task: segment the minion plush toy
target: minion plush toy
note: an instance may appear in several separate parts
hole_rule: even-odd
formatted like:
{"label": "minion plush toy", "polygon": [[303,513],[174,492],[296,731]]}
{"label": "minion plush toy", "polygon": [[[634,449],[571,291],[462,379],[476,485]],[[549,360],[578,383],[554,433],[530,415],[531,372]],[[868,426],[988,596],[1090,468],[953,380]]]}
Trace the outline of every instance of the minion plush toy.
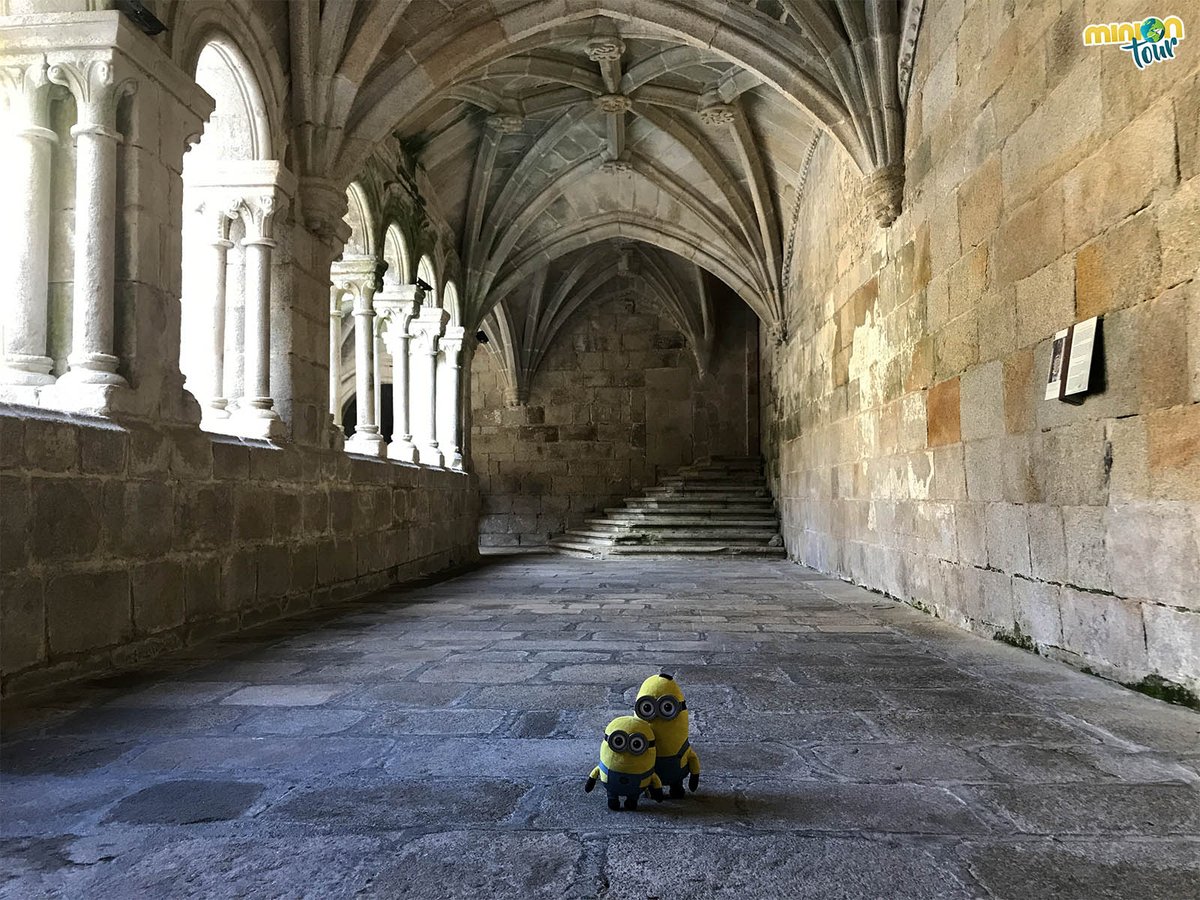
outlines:
{"label": "minion plush toy", "polygon": [[681,690],[670,674],[664,672],[648,678],[640,686],[635,704],[636,716],[650,725],[653,731],[656,747],[655,771],[662,783],[670,786],[670,797],[677,798],[684,796],[683,782],[685,774],[690,774],[688,787],[695,792],[699,783],[700,763],[696,751],[690,747],[688,736],[689,726],[687,707]]}
{"label": "minion plush toy", "polygon": [[650,726],[633,716],[622,716],[610,721],[600,747],[600,764],[592,770],[585,784],[585,792],[592,792],[598,778],[607,788],[609,810],[621,810],[620,798],[625,798],[625,810],[636,810],[639,796],[646,790],[658,803],[663,800],[662,783],[655,773],[655,738]]}

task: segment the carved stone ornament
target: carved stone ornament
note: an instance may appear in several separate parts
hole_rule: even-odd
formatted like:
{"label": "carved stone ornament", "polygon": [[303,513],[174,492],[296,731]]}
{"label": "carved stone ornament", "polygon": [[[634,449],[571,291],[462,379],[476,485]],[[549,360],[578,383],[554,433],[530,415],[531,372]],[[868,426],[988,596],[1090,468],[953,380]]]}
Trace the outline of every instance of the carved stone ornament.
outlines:
{"label": "carved stone ornament", "polygon": [[121,98],[135,93],[137,86],[133,79],[116,80],[113,64],[104,58],[74,62],[59,62],[49,66],[48,81],[67,87],[77,104],[79,124],[72,129],[74,133],[90,130],[118,136],[115,131],[116,109]]}
{"label": "carved stone ornament", "polygon": [[889,227],[901,213],[902,208],[904,181],[904,164],[895,163],[876,170],[867,177],[864,192],[865,198],[881,227]]}
{"label": "carved stone ornament", "polygon": [[605,94],[596,98],[596,103],[599,109],[608,114],[616,114],[628,112],[631,108],[632,104],[630,100],[627,96],[619,94]]}
{"label": "carved stone ornament", "polygon": [[518,133],[523,129],[524,123],[524,119],[519,115],[503,113],[497,113],[487,117],[486,123],[488,127],[496,131],[501,134],[513,134]]}
{"label": "carved stone ornament", "polygon": [[600,167],[600,171],[606,174],[613,175],[619,175],[628,174],[633,171],[633,165],[627,160],[620,159],[605,161]]}
{"label": "carved stone ornament", "polygon": [[12,124],[19,129],[34,126],[38,132],[47,132],[51,140],[55,139],[55,134],[44,127],[48,118],[48,105],[50,93],[50,84],[48,80],[48,69],[44,57],[38,57],[34,62],[0,66],[0,98],[9,112]]}
{"label": "carved stone ornament", "polygon": [[339,187],[331,180],[313,176],[305,176],[300,179],[300,196],[305,228],[324,242],[340,252],[340,245],[350,236],[350,226],[344,222],[347,206],[345,190]]}
{"label": "carved stone ornament", "polygon": [[615,61],[620,59],[626,48],[624,42],[616,37],[597,37],[589,41],[586,49],[586,53],[589,59],[594,62],[609,61]]}
{"label": "carved stone ornament", "polygon": [[700,119],[703,124],[710,127],[727,126],[731,125],[734,121],[734,112],[731,106],[725,105],[716,105],[707,108],[700,111]]}

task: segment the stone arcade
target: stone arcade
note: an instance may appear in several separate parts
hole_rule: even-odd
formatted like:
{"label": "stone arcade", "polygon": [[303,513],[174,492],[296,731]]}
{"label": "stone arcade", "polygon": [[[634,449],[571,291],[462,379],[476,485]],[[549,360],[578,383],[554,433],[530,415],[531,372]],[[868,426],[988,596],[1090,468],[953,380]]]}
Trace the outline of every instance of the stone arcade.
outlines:
{"label": "stone arcade", "polygon": [[[1200,872],[1200,650],[1200,53],[1186,9],[1154,10],[1123,0],[144,0],[0,0],[1,150],[7,200],[0,254],[0,687],[4,700],[0,896],[1171,897],[1188,895]],[[677,670],[707,767],[696,798],[613,818],[581,795],[603,725],[654,666]],[[1096,315],[1102,324],[1092,392],[1076,403],[1042,400],[1054,332]],[[1172,53],[1141,69],[1119,47],[1084,42],[1086,27],[1171,12]]]}

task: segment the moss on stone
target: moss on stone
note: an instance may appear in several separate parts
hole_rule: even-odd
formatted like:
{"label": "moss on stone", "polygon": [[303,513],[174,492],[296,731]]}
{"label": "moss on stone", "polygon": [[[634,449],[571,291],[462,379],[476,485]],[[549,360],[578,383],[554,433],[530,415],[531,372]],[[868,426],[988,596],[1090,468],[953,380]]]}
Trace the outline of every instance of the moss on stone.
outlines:
{"label": "moss on stone", "polygon": [[1038,653],[1037,647],[1031,636],[1024,634],[1019,624],[1014,621],[1013,630],[1000,629],[993,635],[993,639],[1029,652]]}
{"label": "moss on stone", "polygon": [[1137,682],[1121,682],[1125,687],[1166,702],[1200,710],[1200,697],[1195,692],[1184,686],[1157,675],[1149,675]]}

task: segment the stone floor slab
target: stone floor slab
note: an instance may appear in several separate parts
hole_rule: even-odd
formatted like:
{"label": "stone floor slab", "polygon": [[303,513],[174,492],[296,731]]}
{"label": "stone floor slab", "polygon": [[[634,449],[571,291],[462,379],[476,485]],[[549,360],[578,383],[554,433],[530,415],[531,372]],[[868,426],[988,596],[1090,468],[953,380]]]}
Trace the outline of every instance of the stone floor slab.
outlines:
{"label": "stone floor slab", "polygon": [[[1061,898],[1183,898],[1200,876],[1200,717],[1007,646],[974,637],[892,601],[785,563],[726,560],[604,562],[523,556],[497,558],[471,574],[307,614],[163,658],[144,671],[99,678],[6,710],[0,757],[0,897],[168,897],[651,898]],[[702,776],[698,793],[631,812],[610,813],[602,791],[583,792],[606,722],[629,711],[641,680],[661,667],[673,672],[687,697]]]}

